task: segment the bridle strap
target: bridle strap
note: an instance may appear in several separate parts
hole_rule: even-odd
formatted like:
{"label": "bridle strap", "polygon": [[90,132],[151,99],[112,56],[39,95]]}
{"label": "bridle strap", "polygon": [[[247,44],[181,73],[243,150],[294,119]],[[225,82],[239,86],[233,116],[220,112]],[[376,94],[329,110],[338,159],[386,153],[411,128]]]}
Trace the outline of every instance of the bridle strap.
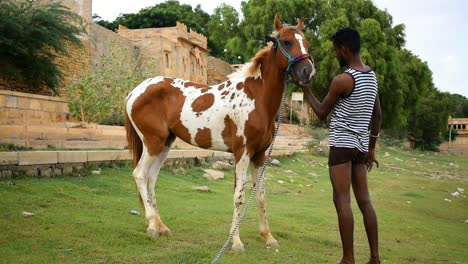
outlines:
{"label": "bridle strap", "polygon": [[305,59],[311,59],[311,58],[310,54],[301,54],[295,57],[292,57],[286,50],[281,43],[278,36],[278,38],[276,40],[276,44],[275,42],[274,47],[275,49],[277,45],[278,46],[283,54],[288,60],[288,66],[286,72],[286,76],[288,76],[290,72],[292,67],[297,63]]}

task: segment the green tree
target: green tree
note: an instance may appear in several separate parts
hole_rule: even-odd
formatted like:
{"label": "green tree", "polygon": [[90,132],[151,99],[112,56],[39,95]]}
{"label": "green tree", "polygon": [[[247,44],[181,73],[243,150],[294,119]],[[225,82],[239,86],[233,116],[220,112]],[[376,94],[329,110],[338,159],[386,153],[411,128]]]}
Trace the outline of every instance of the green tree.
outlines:
{"label": "green tree", "polygon": [[447,94],[447,95],[449,103],[448,109],[449,107],[449,112],[452,117],[459,118],[468,118],[468,99],[465,97],[461,95],[457,94]]}
{"label": "green tree", "polygon": [[116,30],[119,24],[127,27],[131,29],[148,28],[171,27],[175,26],[177,21],[184,23],[190,28],[202,34],[207,35],[207,24],[210,18],[210,15],[202,10],[200,5],[197,5],[194,10],[191,5],[185,4],[181,4],[176,0],[169,0],[154,6],[145,8],[136,13],[126,14],[122,14],[112,22],[101,20],[98,15],[95,15],[95,21],[99,24],[111,30]]}
{"label": "green tree", "polygon": [[447,126],[447,122],[449,114],[448,106],[449,102],[447,94],[444,94],[436,91],[421,98],[420,102],[415,110],[411,114],[408,122],[409,126],[410,139],[414,142],[414,147],[424,150],[438,150],[438,146],[444,139],[444,135],[446,134]]}
{"label": "green tree", "polygon": [[207,25],[209,36],[208,40],[211,51],[211,55],[229,62],[238,62],[239,60],[236,55],[238,44],[238,38],[234,37],[242,35],[239,29],[239,16],[237,12],[233,7],[226,4],[222,4],[216,8]]}
{"label": "green tree", "polygon": [[60,68],[53,62],[57,55],[67,55],[66,45],[69,43],[76,45],[81,45],[79,35],[85,32],[81,17],[59,3],[41,4],[32,1],[15,3],[7,1],[0,3],[0,60],[2,63],[0,70],[1,75],[21,81],[25,81],[31,84],[32,88],[38,89],[42,86],[45,85],[52,89],[54,93],[58,93],[58,85],[62,76]]}

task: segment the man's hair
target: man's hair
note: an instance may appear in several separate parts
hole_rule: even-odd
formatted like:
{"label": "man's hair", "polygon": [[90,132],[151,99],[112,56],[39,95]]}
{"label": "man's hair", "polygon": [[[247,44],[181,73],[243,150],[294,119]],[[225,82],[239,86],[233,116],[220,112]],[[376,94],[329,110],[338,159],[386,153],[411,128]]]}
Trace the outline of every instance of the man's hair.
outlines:
{"label": "man's hair", "polygon": [[353,28],[349,27],[345,27],[340,29],[337,32],[331,36],[331,40],[332,40],[334,45],[338,47],[342,46],[345,47],[349,48],[349,50],[353,53],[359,53],[360,51],[360,35],[358,31]]}

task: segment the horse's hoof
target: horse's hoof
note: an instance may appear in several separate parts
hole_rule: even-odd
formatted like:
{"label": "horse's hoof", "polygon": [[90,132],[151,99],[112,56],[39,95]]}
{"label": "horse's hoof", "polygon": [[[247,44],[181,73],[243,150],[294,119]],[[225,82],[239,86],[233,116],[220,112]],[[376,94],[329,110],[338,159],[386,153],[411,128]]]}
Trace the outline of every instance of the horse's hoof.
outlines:
{"label": "horse's hoof", "polygon": [[272,247],[276,247],[276,248],[280,247],[278,242],[274,239],[272,241],[268,241],[266,244],[267,246]]}
{"label": "horse's hoof", "polygon": [[237,245],[233,245],[231,249],[231,252],[244,252],[245,250],[243,244],[239,244]]}
{"label": "horse's hoof", "polygon": [[172,236],[172,233],[170,229],[165,229],[167,230],[160,230],[159,234],[160,233],[162,235],[168,236]]}
{"label": "horse's hoof", "polygon": [[159,232],[157,230],[151,229],[147,229],[147,234],[152,237],[154,238],[158,238],[159,236]]}

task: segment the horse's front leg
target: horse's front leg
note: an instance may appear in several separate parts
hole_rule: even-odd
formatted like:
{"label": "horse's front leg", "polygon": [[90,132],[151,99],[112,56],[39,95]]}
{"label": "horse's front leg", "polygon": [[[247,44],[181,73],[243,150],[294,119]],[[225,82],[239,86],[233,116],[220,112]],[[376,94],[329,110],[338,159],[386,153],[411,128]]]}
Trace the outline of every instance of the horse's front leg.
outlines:
{"label": "horse's front leg", "polygon": [[[244,203],[245,193],[245,187],[247,180],[247,176],[248,168],[250,160],[247,151],[243,151],[241,158],[236,158],[235,180],[234,203],[234,211],[232,224],[230,233],[235,227],[240,218],[241,208]],[[244,246],[240,239],[239,227],[234,234],[233,238],[233,242],[231,250],[234,251],[244,251]]]}
{"label": "horse's front leg", "polygon": [[[279,245],[275,238],[271,234],[269,226],[267,219],[266,208],[265,190],[264,177],[263,180],[258,187],[256,194],[256,198],[259,215],[259,228],[261,236],[265,239],[265,241],[268,246],[279,247]],[[250,164],[250,169],[252,177],[254,188],[257,181],[260,176],[260,171],[263,165],[265,159],[265,155],[263,154],[258,158],[253,160]]]}

